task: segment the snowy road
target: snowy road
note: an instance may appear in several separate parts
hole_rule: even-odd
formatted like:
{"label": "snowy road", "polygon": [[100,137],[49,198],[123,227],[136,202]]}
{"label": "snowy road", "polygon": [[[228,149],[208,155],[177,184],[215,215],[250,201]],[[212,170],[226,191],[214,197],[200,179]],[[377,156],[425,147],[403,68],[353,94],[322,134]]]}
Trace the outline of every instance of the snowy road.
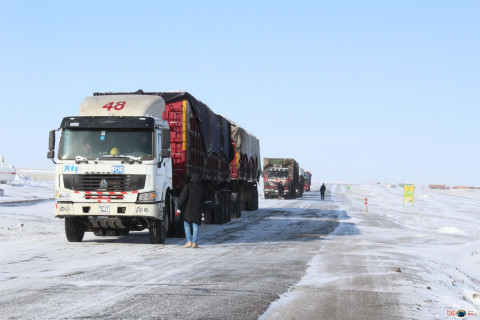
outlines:
{"label": "snowy road", "polygon": [[[62,221],[50,218],[53,201],[1,206],[2,216],[13,217],[23,211],[20,230],[4,233],[1,248],[0,280],[2,284],[0,300],[2,318],[14,318],[59,319],[63,318],[104,319],[196,319],[203,318],[226,319],[256,319],[267,309],[268,305],[302,278],[309,262],[321,246],[324,238],[338,227],[338,220],[347,218],[346,212],[336,210],[332,202],[320,202],[317,193],[310,193],[303,198],[291,201],[271,200],[262,202],[262,208],[255,212],[245,213],[241,218],[224,225],[202,225],[200,249],[183,248],[184,239],[167,239],[166,245],[150,245],[147,232],[139,232],[123,237],[96,237],[90,232],[82,243],[70,243],[65,240]],[[29,231],[30,219],[35,219],[34,229]],[[40,217],[34,214],[41,211]]]}
{"label": "snowy road", "polygon": [[[165,245],[150,245],[147,232],[138,232],[124,237],[96,237],[89,232],[82,243],[70,243],[65,240],[63,221],[53,217],[53,182],[27,181],[19,185],[5,186],[5,196],[0,199],[0,319],[252,319],[271,320],[310,319],[446,319],[461,309],[467,312],[467,319],[478,319],[480,303],[480,224],[480,191],[433,191],[423,188],[415,189],[415,206],[402,206],[403,189],[374,185],[327,184],[326,201],[320,201],[318,192],[311,192],[296,200],[261,200],[259,211],[243,213],[242,217],[223,225],[201,225],[199,249],[183,248],[184,240],[168,238]],[[363,212],[363,197],[368,197],[368,213]]]}

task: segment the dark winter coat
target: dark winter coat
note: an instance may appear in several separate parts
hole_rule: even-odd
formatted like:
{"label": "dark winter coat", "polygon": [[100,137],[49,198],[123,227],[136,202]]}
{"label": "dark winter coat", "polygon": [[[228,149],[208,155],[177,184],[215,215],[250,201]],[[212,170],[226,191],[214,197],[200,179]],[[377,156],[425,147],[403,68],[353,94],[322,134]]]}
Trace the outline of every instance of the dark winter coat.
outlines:
{"label": "dark winter coat", "polygon": [[191,222],[201,225],[202,213],[204,207],[204,203],[206,199],[206,191],[202,183],[201,177],[197,174],[193,174],[190,182],[185,185],[180,195],[179,200],[177,205],[183,214],[184,221]]}
{"label": "dark winter coat", "polygon": [[323,193],[325,193],[326,189],[326,187],[323,183],[320,189],[320,192]]}

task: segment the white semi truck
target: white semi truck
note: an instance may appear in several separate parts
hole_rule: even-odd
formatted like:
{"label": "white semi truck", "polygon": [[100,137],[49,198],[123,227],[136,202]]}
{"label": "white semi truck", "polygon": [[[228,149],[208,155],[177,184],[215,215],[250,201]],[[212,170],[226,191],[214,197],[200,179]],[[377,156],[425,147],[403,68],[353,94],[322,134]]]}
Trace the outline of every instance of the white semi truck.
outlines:
{"label": "white semi truck", "polygon": [[[231,135],[231,124],[224,118],[214,113],[205,105],[186,92],[158,92],[146,93],[140,90],[132,93],[97,93],[83,100],[78,115],[64,118],[59,129],[50,131],[48,157],[56,163],[56,194],[55,217],[65,218],[65,230],[68,241],[75,242],[82,241],[85,232],[94,232],[97,236],[126,234],[132,231],[140,231],[148,228],[151,243],[164,243],[167,236],[184,237],[183,216],[175,216],[176,204],[181,190],[193,173],[199,173],[203,178],[210,197],[204,213],[205,221],[211,223],[223,223],[231,219],[233,209],[239,207],[255,211],[258,207],[257,181],[260,175],[258,139],[256,152],[245,157],[251,166],[243,166],[253,171],[247,178],[233,180],[230,171],[237,157]],[[55,158],[55,131],[60,131],[57,154]],[[244,202],[238,204],[232,203],[232,199]]]}

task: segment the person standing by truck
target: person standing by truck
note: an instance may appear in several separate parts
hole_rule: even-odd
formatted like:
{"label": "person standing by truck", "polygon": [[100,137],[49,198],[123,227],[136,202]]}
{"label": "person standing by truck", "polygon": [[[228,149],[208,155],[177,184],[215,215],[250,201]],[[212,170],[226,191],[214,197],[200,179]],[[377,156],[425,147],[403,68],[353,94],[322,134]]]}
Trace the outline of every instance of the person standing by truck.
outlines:
{"label": "person standing by truck", "polygon": [[321,187],[320,188],[321,200],[324,200],[325,196],[326,187],[324,183],[323,183]]}
{"label": "person standing by truck", "polygon": [[[200,175],[195,173],[192,176],[190,181],[184,187],[180,195],[178,202],[178,209],[176,215],[178,216],[180,212],[184,212],[184,217],[183,215],[185,232],[187,241],[184,247],[198,248],[198,243],[199,227],[201,223],[203,206],[206,199],[206,192],[202,182],[202,179]],[[193,234],[191,233],[193,228]]]}

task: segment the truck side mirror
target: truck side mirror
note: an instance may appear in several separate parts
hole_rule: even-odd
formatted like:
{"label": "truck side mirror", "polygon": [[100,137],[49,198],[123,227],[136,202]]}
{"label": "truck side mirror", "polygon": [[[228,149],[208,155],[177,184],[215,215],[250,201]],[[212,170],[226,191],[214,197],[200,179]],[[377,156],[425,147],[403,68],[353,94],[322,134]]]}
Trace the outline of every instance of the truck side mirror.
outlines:
{"label": "truck side mirror", "polygon": [[51,130],[49,133],[49,142],[48,146],[49,150],[47,154],[47,158],[49,159],[53,159],[55,154],[55,130]]}
{"label": "truck side mirror", "polygon": [[163,163],[164,158],[168,158],[171,157],[170,144],[170,129],[166,128],[162,128],[164,129],[161,129],[161,146],[160,155],[161,159],[159,163],[158,162],[158,166],[160,169],[162,163]]}
{"label": "truck side mirror", "polygon": [[[170,129],[162,129],[162,133],[161,144],[162,152],[164,151],[162,150],[166,150],[170,149]],[[162,156],[163,158],[163,155]]]}
{"label": "truck side mirror", "polygon": [[161,152],[160,154],[161,158],[168,158],[171,156],[170,147],[170,129],[165,128],[160,130],[162,131],[161,138]]}

